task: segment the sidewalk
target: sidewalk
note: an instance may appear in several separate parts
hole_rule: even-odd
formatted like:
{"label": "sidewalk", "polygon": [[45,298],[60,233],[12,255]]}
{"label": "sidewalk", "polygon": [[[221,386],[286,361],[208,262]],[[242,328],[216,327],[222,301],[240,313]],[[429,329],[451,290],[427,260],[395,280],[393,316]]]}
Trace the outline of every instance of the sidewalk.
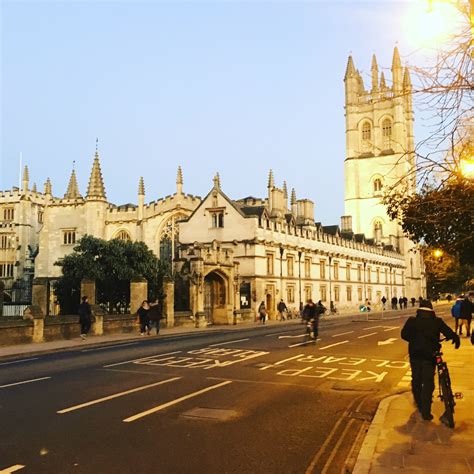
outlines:
{"label": "sidewalk", "polygon": [[[6,346],[0,346],[0,360],[13,358],[21,356],[34,356],[51,352],[76,350],[78,348],[111,345],[115,343],[123,343],[156,338],[156,336],[139,336],[137,326],[137,333],[117,333],[98,336],[89,336],[85,341],[79,338],[65,339],[39,343],[31,343]],[[212,332],[223,332],[247,330],[252,328],[261,327],[293,325],[300,324],[300,318],[287,321],[268,320],[264,326],[256,322],[247,322],[236,325],[210,326],[206,328],[192,328],[186,327],[162,328],[158,337],[163,338],[174,336],[184,336],[193,337]],[[389,311],[374,313],[353,313],[321,316],[321,326],[331,325],[350,320],[366,322],[368,314],[369,320],[383,321],[401,317],[413,312],[409,310]]]}
{"label": "sidewalk", "polygon": [[437,380],[432,409],[434,419],[430,422],[423,421],[414,406],[409,385],[406,392],[388,397],[382,401],[368,431],[352,474],[385,474],[403,470],[404,473],[429,473],[470,474],[474,472],[474,347],[464,335],[461,339],[461,347],[456,351],[451,343],[443,343],[444,358],[448,364],[454,392],[463,392],[463,398],[456,400],[455,415],[455,429],[450,429],[439,422],[439,418],[444,410],[442,402],[437,397],[438,393]]}

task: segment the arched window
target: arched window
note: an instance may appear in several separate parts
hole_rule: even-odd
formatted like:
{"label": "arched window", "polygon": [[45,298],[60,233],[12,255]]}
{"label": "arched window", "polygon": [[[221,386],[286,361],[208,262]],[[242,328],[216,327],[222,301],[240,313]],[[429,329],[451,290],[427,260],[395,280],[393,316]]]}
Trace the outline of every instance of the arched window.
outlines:
{"label": "arched window", "polygon": [[392,123],[390,119],[387,118],[383,120],[382,125],[382,129],[383,149],[387,149],[391,148],[392,124]]}
{"label": "arched window", "polygon": [[127,231],[123,230],[122,230],[116,234],[115,239],[116,239],[124,241],[131,241],[131,237],[129,233]]}
{"label": "arched window", "polygon": [[362,140],[365,141],[370,141],[371,139],[371,124],[367,121],[363,123],[362,128]]}
{"label": "arched window", "polygon": [[380,178],[376,178],[373,182],[373,189],[374,193],[380,193],[382,190],[382,185],[383,187],[382,181]]}
{"label": "arched window", "polygon": [[179,237],[179,228],[177,222],[178,221],[186,217],[184,214],[176,214],[167,220],[162,228],[159,238],[159,257],[163,262],[167,262],[171,267],[173,259],[174,258],[178,257]]}

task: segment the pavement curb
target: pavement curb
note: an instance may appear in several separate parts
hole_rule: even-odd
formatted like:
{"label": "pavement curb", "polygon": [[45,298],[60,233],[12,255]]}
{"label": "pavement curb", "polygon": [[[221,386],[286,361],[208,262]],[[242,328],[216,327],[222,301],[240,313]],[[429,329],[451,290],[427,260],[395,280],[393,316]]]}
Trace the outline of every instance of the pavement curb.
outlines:
{"label": "pavement curb", "polygon": [[371,466],[378,439],[383,428],[388,410],[392,402],[399,397],[403,397],[403,394],[396,394],[387,397],[382,400],[377,409],[377,411],[371,423],[360,450],[352,474],[369,474]]}

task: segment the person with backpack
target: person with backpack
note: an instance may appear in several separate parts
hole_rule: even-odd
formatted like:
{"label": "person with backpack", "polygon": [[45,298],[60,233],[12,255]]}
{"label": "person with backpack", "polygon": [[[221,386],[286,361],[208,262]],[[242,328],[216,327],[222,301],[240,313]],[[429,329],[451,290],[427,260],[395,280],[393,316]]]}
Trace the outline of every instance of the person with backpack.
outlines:
{"label": "person with backpack", "polygon": [[461,335],[462,335],[462,325],[461,325],[459,320],[461,315],[461,306],[463,299],[463,295],[460,295],[456,300],[454,304],[451,309],[451,314],[452,316],[455,320],[455,333]]}

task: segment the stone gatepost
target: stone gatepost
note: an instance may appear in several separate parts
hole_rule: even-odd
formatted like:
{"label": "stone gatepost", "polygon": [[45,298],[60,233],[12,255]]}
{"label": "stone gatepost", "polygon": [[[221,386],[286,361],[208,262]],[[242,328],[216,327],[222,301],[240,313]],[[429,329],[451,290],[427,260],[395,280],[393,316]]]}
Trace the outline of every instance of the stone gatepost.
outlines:
{"label": "stone gatepost", "polygon": [[174,286],[175,286],[173,281],[166,281],[164,285],[165,295],[165,303],[163,307],[166,319],[166,327],[170,328],[174,327]]}
{"label": "stone gatepost", "polygon": [[91,306],[96,304],[96,284],[94,280],[87,279],[83,279],[81,282],[81,297],[86,296],[88,297],[88,301]]}
{"label": "stone gatepost", "polygon": [[33,324],[33,332],[32,343],[40,343],[44,341],[44,320],[45,316],[40,307],[35,305],[31,305],[26,308],[24,312],[23,319],[26,320],[32,320]]}
{"label": "stone gatepost", "polygon": [[47,278],[36,278],[33,280],[32,291],[32,306],[38,306],[40,309],[43,315],[47,315],[49,307],[49,294],[48,287],[49,283]]}
{"label": "stone gatepost", "polygon": [[4,284],[1,280],[0,283],[0,317],[3,316],[3,312],[4,294]]}
{"label": "stone gatepost", "polygon": [[148,283],[146,279],[140,278],[135,278],[130,283],[130,313],[135,314],[141,305],[143,301],[148,299]]}

